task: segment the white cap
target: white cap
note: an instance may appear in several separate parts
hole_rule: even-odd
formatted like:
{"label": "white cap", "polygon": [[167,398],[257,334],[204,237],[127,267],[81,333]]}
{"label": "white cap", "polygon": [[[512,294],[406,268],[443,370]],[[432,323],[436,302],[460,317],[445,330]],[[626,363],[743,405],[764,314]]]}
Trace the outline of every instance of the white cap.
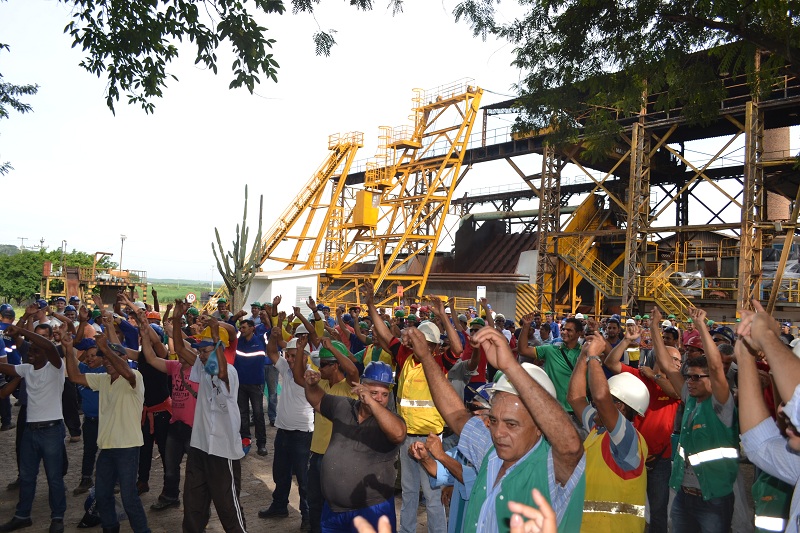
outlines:
{"label": "white cap", "polygon": [[581,313],[577,313],[575,316],[575,318],[579,320],[583,320],[585,318],[583,314]]}
{"label": "white cap", "polygon": [[[557,397],[556,389],[551,380],[544,370],[537,366],[530,363],[522,363],[522,367],[528,374],[532,378],[548,392],[553,398]],[[493,393],[500,392],[506,392],[511,394],[518,395],[517,390],[504,374],[503,374],[489,390]]]}
{"label": "white cap", "polygon": [[141,301],[136,301],[135,303],[134,301],[134,306],[138,307],[140,309],[146,309],[146,305]]}
{"label": "white cap", "polygon": [[424,334],[426,341],[431,343],[438,344],[441,342],[441,334],[439,329],[433,322],[427,321],[423,321],[417,328]]}
{"label": "white cap", "polygon": [[630,318],[628,318],[625,323],[627,325],[636,325],[636,321],[634,319]]}
{"label": "white cap", "polygon": [[445,313],[447,314],[451,314],[451,308],[447,307],[445,309]]}

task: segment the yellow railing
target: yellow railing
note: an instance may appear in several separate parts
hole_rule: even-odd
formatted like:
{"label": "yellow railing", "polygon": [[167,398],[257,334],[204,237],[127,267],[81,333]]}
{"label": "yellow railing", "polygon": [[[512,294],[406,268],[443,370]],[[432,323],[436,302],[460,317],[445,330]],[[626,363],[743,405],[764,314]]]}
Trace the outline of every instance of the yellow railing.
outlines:
{"label": "yellow railing", "polygon": [[617,275],[592,254],[585,253],[588,251],[578,239],[561,239],[559,243],[559,255],[575,270],[607,297],[621,297],[623,284],[621,277]]}

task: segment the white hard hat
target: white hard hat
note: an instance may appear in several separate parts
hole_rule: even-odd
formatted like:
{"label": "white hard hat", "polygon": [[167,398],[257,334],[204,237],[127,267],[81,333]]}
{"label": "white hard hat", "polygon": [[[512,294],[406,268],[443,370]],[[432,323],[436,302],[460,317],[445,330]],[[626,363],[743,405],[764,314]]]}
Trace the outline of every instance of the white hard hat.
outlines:
{"label": "white hard hat", "polygon": [[608,379],[609,388],[611,395],[615,397],[630,407],[641,416],[644,416],[649,405],[650,395],[648,390],[644,383],[632,374],[623,372]]}
{"label": "white hard hat", "polygon": [[[556,390],[551,380],[544,370],[534,364],[528,363],[522,363],[522,367],[528,374],[532,378],[550,394],[555,399],[557,395]],[[489,391],[493,393],[500,392],[506,392],[511,394],[518,395],[517,389],[513,386],[504,373],[500,378],[496,380],[494,385]]]}
{"label": "white hard hat", "polygon": [[[293,338],[286,342],[286,349],[296,349],[298,340],[297,338]],[[304,348],[304,352],[309,354],[311,353],[308,344],[306,344]]]}
{"label": "white hard hat", "polygon": [[663,328],[672,327],[672,324],[670,320],[664,320],[661,325],[662,327]]}
{"label": "white hard hat", "polygon": [[427,342],[430,342],[435,344],[439,344],[441,340],[441,334],[439,329],[433,322],[425,321],[420,324],[418,328],[423,334]]}
{"label": "white hard hat", "polygon": [[585,318],[583,314],[581,313],[577,313],[575,316],[575,318],[579,320],[583,320]]}
{"label": "white hard hat", "polygon": [[307,329],[304,324],[299,324],[296,328],[294,332],[294,335],[307,334],[309,333]]}

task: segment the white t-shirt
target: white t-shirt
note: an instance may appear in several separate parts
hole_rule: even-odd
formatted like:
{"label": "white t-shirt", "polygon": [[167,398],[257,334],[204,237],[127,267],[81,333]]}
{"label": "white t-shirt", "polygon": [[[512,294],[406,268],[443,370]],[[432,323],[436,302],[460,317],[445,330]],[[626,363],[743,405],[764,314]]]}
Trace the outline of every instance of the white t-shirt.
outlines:
{"label": "white t-shirt", "polygon": [[216,376],[212,376],[205,372],[202,362],[198,356],[190,374],[190,380],[199,383],[196,407],[190,445],[211,455],[236,460],[241,459],[244,455],[239,431],[241,423],[240,413],[237,402],[239,383],[237,370],[231,364],[227,365],[228,381],[227,385]]}
{"label": "white t-shirt", "polygon": [[295,383],[291,368],[284,357],[279,357],[275,365],[282,379],[282,388],[277,407],[276,427],[283,430],[312,432],[314,428],[314,411],[305,396],[305,388]]}
{"label": "white t-shirt", "polygon": [[56,420],[63,420],[62,407],[62,398],[65,376],[65,365],[62,361],[61,368],[56,368],[48,361],[42,368],[35,370],[32,364],[22,364],[14,366],[17,374],[25,380],[28,395],[27,422],[42,422]]}

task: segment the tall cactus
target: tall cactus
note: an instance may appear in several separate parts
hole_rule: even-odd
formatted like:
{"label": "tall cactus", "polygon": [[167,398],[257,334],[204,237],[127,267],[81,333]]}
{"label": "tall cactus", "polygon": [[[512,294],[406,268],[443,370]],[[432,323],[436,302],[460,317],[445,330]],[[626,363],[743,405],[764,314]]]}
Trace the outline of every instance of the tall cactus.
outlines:
{"label": "tall cactus", "polygon": [[258,230],[253,248],[248,255],[247,250],[249,229],[246,224],[248,199],[248,189],[245,185],[245,199],[242,224],[236,226],[236,237],[231,251],[224,253],[218,229],[215,228],[216,239],[219,250],[219,256],[213,241],[212,248],[218,269],[227,288],[231,299],[229,308],[235,313],[244,307],[249,294],[250,284],[259,267],[259,263],[264,251],[262,237],[263,194],[260,198],[260,208],[258,222]]}

